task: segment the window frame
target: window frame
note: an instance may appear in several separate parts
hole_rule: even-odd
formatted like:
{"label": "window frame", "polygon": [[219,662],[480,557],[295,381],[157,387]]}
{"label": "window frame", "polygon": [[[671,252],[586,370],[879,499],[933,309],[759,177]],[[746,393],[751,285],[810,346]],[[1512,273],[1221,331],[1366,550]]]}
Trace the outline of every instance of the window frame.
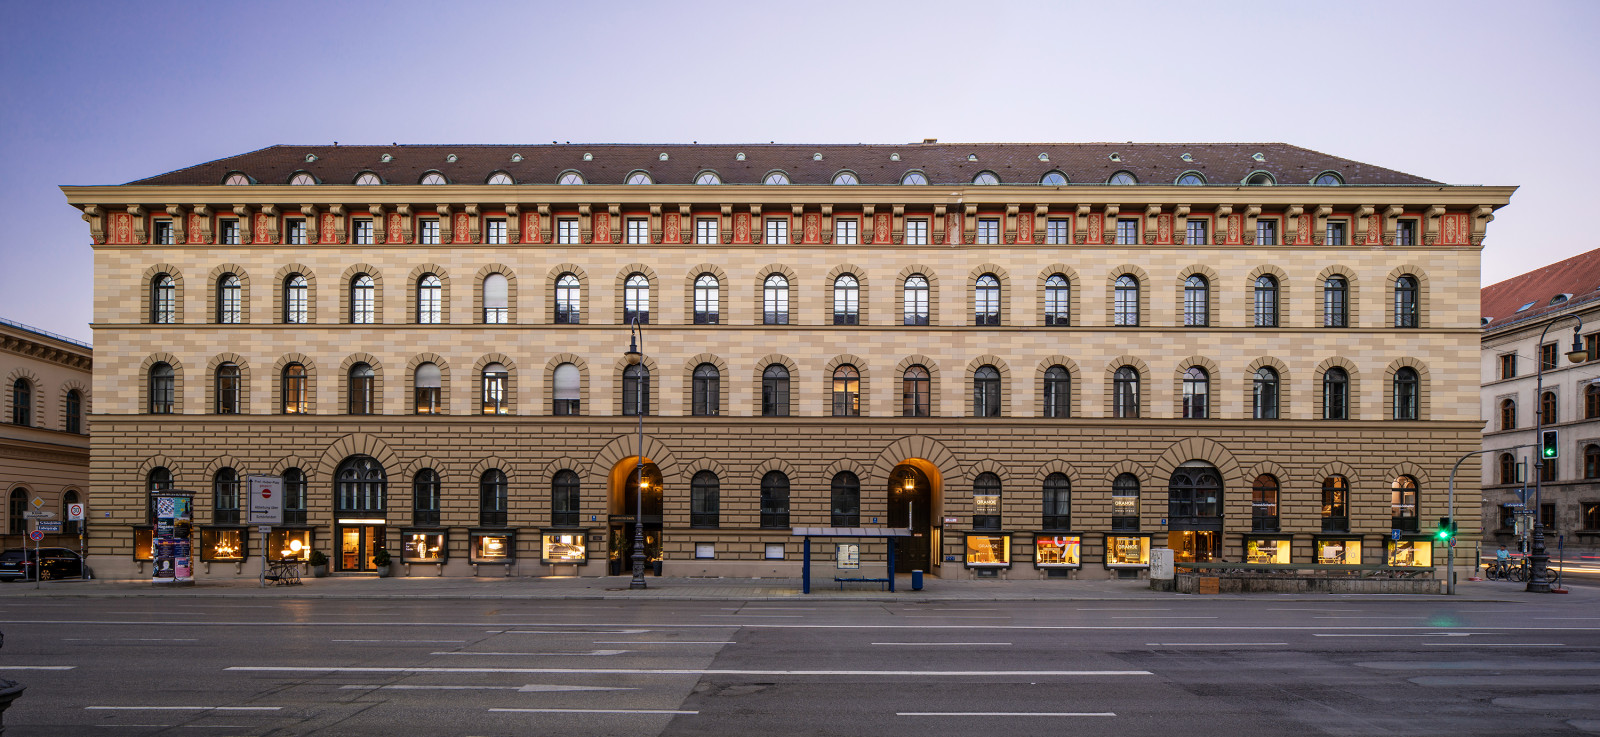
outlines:
{"label": "window frame", "polygon": [[[443,371],[435,362],[424,362],[416,366],[412,371],[413,387],[413,414],[424,415],[444,414],[444,409],[442,405]],[[432,367],[432,371],[439,373],[438,386],[424,386],[422,374],[426,367]]]}
{"label": "window frame", "polygon": [[972,382],[973,399],[972,412],[974,417],[1000,417],[1002,412],[1002,377],[998,368],[991,364],[985,364],[974,370]]}
{"label": "window frame", "polygon": [[973,324],[980,326],[1000,326],[1002,316],[1002,286],[998,277],[992,273],[984,273],[974,282],[974,303]]}
{"label": "window frame", "polygon": [[696,416],[720,416],[720,394],[721,376],[720,371],[713,363],[705,362],[699,364],[693,369],[691,379],[691,415]]}
{"label": "window frame", "polygon": [[351,365],[347,373],[346,413],[352,415],[366,415],[375,413],[375,394],[376,372],[369,363],[363,361]]}
{"label": "window frame", "polygon": [[577,473],[569,469],[563,469],[555,473],[551,481],[551,526],[556,527],[578,527],[581,523],[581,480]]}
{"label": "window frame", "polygon": [[1281,398],[1281,376],[1275,368],[1268,366],[1261,366],[1252,374],[1252,391],[1251,395],[1252,419],[1259,420],[1275,420],[1281,418],[1280,406]]}
{"label": "window frame", "polygon": [[1140,417],[1140,384],[1142,378],[1138,369],[1130,365],[1125,365],[1118,368],[1113,374],[1113,417],[1120,419],[1132,419]]}
{"label": "window frame", "polygon": [[303,363],[292,362],[285,365],[280,374],[280,399],[279,414],[309,414],[309,372]]}
{"label": "window frame", "polygon": [[240,414],[241,407],[242,371],[237,363],[228,361],[218,365],[214,373],[214,414]]}
{"label": "window frame", "polygon": [[1055,419],[1071,418],[1071,372],[1063,365],[1055,364],[1045,370],[1041,383],[1042,417]]}
{"label": "window frame", "polygon": [[[481,387],[480,406],[480,413],[486,415],[504,415],[512,413],[509,402],[510,384],[509,369],[501,363],[493,362],[484,366],[480,376]],[[495,367],[500,367],[496,372]]]}
{"label": "window frame", "polygon": [[929,326],[931,317],[930,306],[931,286],[925,275],[917,273],[906,277],[902,285],[903,296],[902,300],[903,326]]}
{"label": "window frame", "polygon": [[226,273],[219,277],[217,284],[217,298],[215,319],[218,324],[241,324],[243,320],[244,309],[243,298],[243,287],[241,279],[235,273]]}
{"label": "window frame", "polygon": [[152,278],[150,286],[151,292],[150,313],[149,318],[151,324],[177,324],[177,285],[176,280],[171,274],[164,272],[156,275]]}
{"label": "window frame", "polygon": [[1393,419],[1399,421],[1417,421],[1420,417],[1420,373],[1410,367],[1401,367],[1395,371],[1392,381],[1393,387]]}
{"label": "window frame", "polygon": [[509,527],[509,478],[501,469],[488,469],[481,474],[479,482],[478,525],[482,527]]}
{"label": "window frame", "polygon": [[760,484],[760,494],[759,501],[760,517],[759,526],[764,529],[785,529],[790,527],[790,498],[791,486],[787,475],[780,471],[772,470],[764,474]]}
{"label": "window frame", "polygon": [[1182,417],[1186,419],[1209,419],[1209,372],[1201,366],[1191,366],[1183,373]]}
{"label": "window frame", "polygon": [[1041,495],[1041,529],[1049,531],[1064,531],[1072,529],[1071,516],[1072,492],[1070,479],[1065,473],[1055,472],[1048,475],[1042,482]]}
{"label": "window frame", "polygon": [[789,298],[790,285],[786,275],[776,272],[767,275],[763,281],[763,325],[785,325],[789,324],[790,303]]}
{"label": "window frame", "polygon": [[623,416],[651,415],[650,398],[651,371],[642,363],[628,366],[623,370],[621,406]]}
{"label": "window frame", "polygon": [[838,528],[852,528],[860,526],[861,513],[860,480],[852,471],[841,471],[836,473],[830,482],[830,526]]}
{"label": "window frame", "polygon": [[[982,472],[974,478],[972,490],[973,502],[972,530],[1002,530],[1003,508],[1003,485],[998,475],[992,472]],[[991,510],[980,514],[979,509]],[[987,501],[980,501],[981,497]]]}
{"label": "window frame", "polygon": [[1254,327],[1279,328],[1279,308],[1280,286],[1276,277],[1270,274],[1261,274],[1254,281]]}
{"label": "window frame", "polygon": [[170,363],[162,361],[152,365],[148,371],[147,414],[176,414],[176,370]]}
{"label": "window frame", "polygon": [[444,301],[443,296],[443,283],[441,278],[432,272],[419,275],[415,285],[416,293],[416,311],[413,317],[417,324],[443,324]]}
{"label": "window frame", "polygon": [[931,375],[925,366],[917,363],[907,367],[902,374],[902,417],[928,417],[931,413]]}
{"label": "window frame", "polygon": [[1141,284],[1137,276],[1130,273],[1120,275],[1114,280],[1113,293],[1113,324],[1117,327],[1140,327],[1140,294]]}
{"label": "window frame", "polygon": [[1189,327],[1209,327],[1209,281],[1204,275],[1196,273],[1186,277],[1184,288],[1184,326]]}
{"label": "window frame", "polygon": [[441,482],[437,471],[431,468],[422,468],[413,475],[412,486],[412,524],[421,527],[439,527],[441,522]]}
{"label": "window frame", "polygon": [[787,367],[779,363],[772,363],[764,368],[762,375],[761,415],[765,417],[790,416],[790,388],[791,376]]}
{"label": "window frame", "polygon": [[633,272],[627,276],[624,282],[624,299],[623,320],[624,324],[650,324],[651,283],[649,277],[641,272]]}
{"label": "window frame", "polygon": [[860,280],[852,273],[842,273],[835,278],[833,284],[833,325],[860,325]]}
{"label": "window frame", "polygon": [[711,470],[700,470],[691,478],[690,491],[690,527],[699,528],[715,528],[720,526],[720,478]]}
{"label": "window frame", "polygon": [[310,324],[310,315],[309,280],[302,274],[297,272],[290,274],[285,278],[283,288],[283,313],[281,317],[283,324]]}
{"label": "window frame", "polygon": [[1398,328],[1411,329],[1420,327],[1420,282],[1413,274],[1402,274],[1396,278],[1394,292],[1394,314],[1393,327]]}
{"label": "window frame", "polygon": [[368,273],[359,273],[352,276],[349,286],[350,292],[350,308],[348,318],[350,324],[376,324],[377,313],[376,298],[377,291],[376,280]]}
{"label": "window frame", "polygon": [[720,282],[715,275],[707,272],[696,277],[693,289],[693,297],[694,307],[693,320],[694,324],[705,325],[720,324]]}
{"label": "window frame", "polygon": [[835,368],[832,379],[832,417],[852,417],[861,416],[860,385],[861,379],[859,370],[851,364],[843,364]]}
{"label": "window frame", "polygon": [[1071,280],[1063,273],[1054,273],[1045,280],[1045,307],[1044,324],[1048,326],[1069,327],[1071,323]]}
{"label": "window frame", "polygon": [[1346,420],[1351,419],[1349,408],[1350,384],[1348,372],[1341,367],[1334,366],[1325,370],[1323,374],[1323,420]]}

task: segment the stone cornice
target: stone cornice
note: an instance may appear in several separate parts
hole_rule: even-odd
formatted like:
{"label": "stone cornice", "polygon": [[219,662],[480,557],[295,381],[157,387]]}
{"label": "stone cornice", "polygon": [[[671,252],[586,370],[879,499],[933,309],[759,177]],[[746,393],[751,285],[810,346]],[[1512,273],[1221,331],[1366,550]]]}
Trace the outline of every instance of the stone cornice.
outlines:
{"label": "stone cornice", "polygon": [[30,359],[48,362],[87,372],[91,371],[93,366],[92,355],[80,349],[71,350],[10,331],[0,331],[0,350]]}

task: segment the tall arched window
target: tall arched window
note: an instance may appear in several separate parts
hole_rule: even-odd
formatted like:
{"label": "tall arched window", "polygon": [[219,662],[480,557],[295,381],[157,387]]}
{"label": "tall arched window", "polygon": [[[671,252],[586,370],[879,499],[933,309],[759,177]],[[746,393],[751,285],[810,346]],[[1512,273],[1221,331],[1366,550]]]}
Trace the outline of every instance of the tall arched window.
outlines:
{"label": "tall arched window", "polygon": [[1185,371],[1183,377],[1183,417],[1191,419],[1206,419],[1209,415],[1209,376],[1205,369],[1198,366],[1192,366]]}
{"label": "tall arched window", "polygon": [[1139,282],[1132,274],[1123,274],[1116,279],[1114,287],[1114,325],[1119,326],[1136,326],[1140,325],[1139,304]]}
{"label": "tall arched window", "polygon": [[1396,371],[1393,381],[1393,393],[1394,399],[1393,416],[1395,420],[1415,420],[1419,419],[1418,410],[1418,373],[1410,367],[1403,367]]}
{"label": "tall arched window", "polygon": [[151,310],[150,321],[154,324],[172,324],[176,322],[176,281],[171,275],[163,273],[155,276],[151,284]]}
{"label": "tall arched window", "polygon": [[284,367],[281,379],[281,413],[286,414],[304,414],[308,412],[307,371],[301,363],[290,363]]}
{"label": "tall arched window", "polygon": [[213,513],[213,524],[238,524],[240,520],[239,478],[235,469],[224,467],[215,473],[213,483],[214,515]]}
{"label": "tall arched window", "polygon": [[832,401],[833,407],[833,416],[860,416],[860,374],[854,366],[846,364],[835,369],[833,376]]}
{"label": "tall arched window", "polygon": [[1137,531],[1140,526],[1139,501],[1140,484],[1138,478],[1130,473],[1121,473],[1114,479],[1112,489],[1112,508],[1111,529],[1119,531]]}
{"label": "tall arched window", "polygon": [[764,307],[763,312],[763,324],[772,325],[783,325],[789,323],[789,286],[787,278],[781,274],[771,274],[765,278],[763,286]]}
{"label": "tall arched window", "polygon": [[1592,419],[1600,416],[1600,385],[1589,383],[1584,390],[1584,405],[1585,409],[1584,414],[1585,419]]}
{"label": "tall arched window", "polygon": [[1199,274],[1195,274],[1188,277],[1185,282],[1184,295],[1184,325],[1189,326],[1207,326],[1209,322],[1209,284],[1205,277]]}
{"label": "tall arched window", "polygon": [[1326,279],[1324,285],[1324,326],[1332,328],[1348,327],[1348,282],[1344,277],[1335,275]]}
{"label": "tall arched window", "polygon": [[1050,418],[1070,418],[1071,396],[1071,378],[1069,370],[1060,365],[1053,365],[1045,371],[1042,384],[1043,400],[1042,416]]}
{"label": "tall arched window", "polygon": [[623,373],[622,411],[624,415],[650,415],[650,372],[643,364],[629,365]]}
{"label": "tall arched window", "polygon": [[284,524],[305,524],[307,520],[307,481],[304,473],[298,468],[287,468],[281,474],[283,479],[284,497]]}
{"label": "tall arched window", "polygon": [[1124,366],[1117,369],[1113,376],[1113,416],[1119,418],[1136,418],[1140,416],[1139,405],[1139,387],[1140,379],[1138,371],[1133,366]]}
{"label": "tall arched window", "polygon": [[[173,488],[173,482],[170,470],[165,467],[155,467],[147,474],[147,494],[149,501],[147,512],[148,516],[147,523],[153,523],[156,516],[156,503],[153,495],[158,492],[169,490]],[[22,516],[20,508],[13,516],[13,520],[20,520]]]}
{"label": "tall arched window", "polygon": [[27,491],[22,488],[15,488],[10,493],[8,500],[8,534],[15,535],[23,535],[27,533],[27,521],[24,515],[27,510]]}
{"label": "tall arched window", "polygon": [[442,371],[437,364],[427,362],[417,366],[414,372],[414,410],[416,414],[438,414],[443,412],[442,401]]}
{"label": "tall arched window", "polygon": [[217,312],[216,321],[220,324],[237,324],[242,322],[242,281],[235,275],[230,273],[224,275],[219,279],[217,287]]}
{"label": "tall arched window", "polygon": [[1043,483],[1042,493],[1043,497],[1042,509],[1043,513],[1042,528],[1046,530],[1071,530],[1071,494],[1070,481],[1065,474],[1057,472],[1047,476]]}
{"label": "tall arched window", "polygon": [[1322,532],[1349,532],[1348,496],[1349,488],[1347,479],[1341,475],[1335,475],[1325,478],[1322,488]]}
{"label": "tall arched window", "polygon": [[74,490],[68,489],[63,492],[61,499],[61,507],[58,511],[61,520],[67,520],[70,516],[70,507],[78,503],[80,499],[78,492]]}
{"label": "tall arched window", "polygon": [[1501,401],[1500,406],[1500,430],[1507,430],[1515,429],[1517,425],[1517,416],[1516,403],[1514,399],[1508,398]]}
{"label": "tall arched window", "polygon": [[175,412],[175,372],[172,366],[165,362],[158,362],[152,366],[149,372],[149,385],[148,389],[149,413],[154,414],[169,414]]}
{"label": "tall arched window", "polygon": [[1262,275],[1255,280],[1255,327],[1276,327],[1278,323],[1278,282],[1272,275]]}
{"label": "tall arched window", "polygon": [[694,287],[694,324],[718,324],[720,320],[719,290],[720,284],[714,275],[707,273],[697,277]]}
{"label": "tall arched window", "polygon": [[1545,391],[1541,396],[1540,400],[1541,422],[1544,425],[1555,425],[1558,421],[1558,407],[1556,393],[1549,391]]}
{"label": "tall arched window", "polygon": [[925,417],[930,415],[930,388],[931,384],[930,375],[926,368],[920,365],[914,365],[907,368],[903,375],[903,416],[910,417]]}
{"label": "tall arched window", "polygon": [[1257,419],[1277,419],[1279,415],[1279,375],[1273,368],[1263,366],[1256,371],[1253,378],[1252,407],[1252,418]]}
{"label": "tall arched window", "polygon": [[904,281],[903,310],[903,325],[924,326],[929,324],[930,315],[929,294],[929,284],[926,278],[920,274],[913,274]]}
{"label": "tall arched window", "polygon": [[850,274],[843,274],[835,279],[833,287],[833,325],[859,325],[859,307],[860,291],[858,279]]}
{"label": "tall arched window", "polygon": [[999,372],[993,365],[983,365],[974,372],[973,385],[973,414],[977,417],[999,417],[1001,412],[1001,377]]}
{"label": "tall arched window", "polygon": [[1415,532],[1419,530],[1417,500],[1418,502],[1418,490],[1416,481],[1412,476],[1403,475],[1395,478],[1391,488],[1391,506],[1392,528],[1396,530]]}
{"label": "tall arched window", "polygon": [[349,322],[353,324],[372,324],[376,322],[376,308],[375,304],[376,290],[375,280],[368,274],[358,274],[351,281],[350,309]]}
{"label": "tall arched window", "polygon": [[17,425],[32,426],[32,384],[26,379],[19,378],[14,381],[12,389],[12,400],[13,410],[12,423]]}
{"label": "tall arched window", "polygon": [[368,363],[355,363],[350,369],[348,383],[347,410],[349,414],[360,415],[375,413],[374,396],[375,372]]}
{"label": "tall arched window", "polygon": [[830,527],[860,527],[860,485],[858,477],[853,472],[843,471],[836,474],[832,479],[830,496],[831,508]]}
{"label": "tall arched window", "polygon": [[581,373],[575,364],[569,363],[559,364],[553,373],[554,394],[552,414],[563,416],[575,416],[581,414]]}
{"label": "tall arched window", "polygon": [[508,481],[505,473],[497,469],[491,469],[480,475],[479,525],[487,527],[502,527],[508,525]]}
{"label": "tall arched window", "polygon": [[556,473],[552,481],[552,525],[559,527],[574,527],[579,525],[580,505],[580,486],[578,474],[570,470],[561,470]]}
{"label": "tall arched window", "polygon": [[498,273],[491,273],[485,277],[482,284],[483,294],[483,323],[488,324],[505,324],[509,322],[509,281],[505,275]]}
{"label": "tall arched window", "polygon": [[236,414],[240,412],[241,371],[238,365],[232,362],[226,362],[219,365],[216,370],[215,381],[215,414]]}
{"label": "tall arched window", "polygon": [[790,494],[790,485],[788,477],[782,471],[769,471],[762,478],[760,490],[760,527],[765,528],[789,528]]}
{"label": "tall arched window", "polygon": [[581,312],[581,283],[575,275],[570,273],[564,273],[556,280],[554,322],[558,324],[579,324]]}
{"label": "tall arched window", "polygon": [[70,433],[82,433],[82,394],[78,389],[68,390],[66,398],[65,430]]}
{"label": "tall arched window", "polygon": [[703,470],[696,473],[691,481],[690,520],[691,527],[718,527],[720,520],[720,483],[716,474],[708,470]]}
{"label": "tall arched window", "polygon": [[483,368],[481,378],[482,389],[481,414],[509,414],[509,372],[503,364],[497,363],[490,363]]}
{"label": "tall arched window", "polygon": [[1418,282],[1415,276],[1407,274],[1398,277],[1395,284],[1394,301],[1394,326],[1398,328],[1414,328],[1419,326]]}
{"label": "tall arched window", "polygon": [[790,376],[786,367],[780,364],[771,364],[764,369],[762,377],[762,416],[788,416],[790,403]]}
{"label": "tall arched window", "polygon": [[992,274],[984,274],[978,278],[975,288],[974,307],[974,325],[1000,325],[1001,286],[999,280]]}
{"label": "tall arched window", "polygon": [[1045,326],[1070,326],[1070,282],[1063,274],[1053,274],[1046,280],[1045,289]]}
{"label": "tall arched window", "polygon": [[973,529],[982,530],[1001,530],[1001,481],[995,473],[985,472],[978,475],[974,481],[973,490]]}
{"label": "tall arched window", "polygon": [[1349,419],[1349,387],[1348,374],[1344,369],[1337,367],[1331,367],[1324,372],[1323,379],[1323,419],[1332,420],[1342,420]]}
{"label": "tall arched window", "polygon": [[386,511],[386,489],[387,479],[385,469],[371,456],[357,455],[349,458],[341,463],[335,474],[335,513],[350,513],[355,514],[382,513]]}
{"label": "tall arched window", "polygon": [[1584,455],[1584,478],[1589,479],[1600,478],[1600,445],[1593,444],[1589,444],[1585,446]]}
{"label": "tall arched window", "polygon": [[627,277],[624,289],[624,322],[630,324],[636,322],[640,324],[648,324],[650,311],[650,284],[648,279],[643,273],[634,273]]}
{"label": "tall arched window", "polygon": [[1263,532],[1275,532],[1280,529],[1279,514],[1279,483],[1277,478],[1268,474],[1261,474],[1255,480],[1252,491],[1252,531]]}
{"label": "tall arched window", "polygon": [[442,317],[443,306],[442,291],[442,282],[438,276],[430,273],[422,276],[417,283],[417,306],[416,323],[421,324],[439,324],[443,322]]}
{"label": "tall arched window", "polygon": [[1498,478],[1497,483],[1502,484],[1512,484],[1516,483],[1516,464],[1514,456],[1510,453],[1501,453],[1498,457]]}
{"label": "tall arched window", "polygon": [[692,376],[692,394],[691,398],[692,414],[698,416],[712,416],[720,414],[720,372],[714,364],[702,363],[695,367]]}
{"label": "tall arched window", "polygon": [[438,526],[441,520],[440,515],[441,501],[439,476],[434,470],[425,468],[417,471],[413,478],[413,524],[417,526]]}
{"label": "tall arched window", "polygon": [[309,322],[309,282],[303,275],[296,273],[289,276],[284,282],[283,314],[282,319],[285,324],[305,324]]}

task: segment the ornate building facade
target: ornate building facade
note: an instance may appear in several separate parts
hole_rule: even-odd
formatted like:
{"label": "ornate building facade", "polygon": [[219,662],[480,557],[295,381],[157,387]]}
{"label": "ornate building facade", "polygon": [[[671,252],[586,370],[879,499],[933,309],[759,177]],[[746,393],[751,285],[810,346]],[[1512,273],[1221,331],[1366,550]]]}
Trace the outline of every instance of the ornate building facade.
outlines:
{"label": "ornate building facade", "polygon": [[[95,486],[110,518],[94,552],[139,572],[150,555],[150,492],[171,488],[194,491],[201,576],[239,575],[256,544],[245,527],[239,479],[255,474],[283,476],[290,506],[267,551],[324,550],[338,571],[366,572],[379,545],[394,551],[407,575],[603,575],[624,569],[636,520],[666,575],[796,576],[803,527],[912,529],[893,543],[897,567],[941,576],[1060,577],[1139,575],[1153,547],[1174,547],[1180,559],[1427,565],[1452,463],[1482,440],[1471,392],[1479,251],[1485,228],[1512,188],[1449,185],[1284,144],[953,144],[931,141],[904,145],[276,146],[122,185],[62,188],[90,226],[97,269]],[[888,542],[863,543],[863,558],[886,558]],[[1476,535],[1476,504],[1455,514]],[[625,357],[636,324],[642,360]]]}
{"label": "ornate building facade", "polygon": [[91,410],[92,349],[87,344],[10,321],[0,320],[0,375],[4,376],[4,394],[0,401],[0,488],[6,499],[3,547],[33,546],[27,535],[38,525],[23,515],[27,510],[55,514],[47,523],[61,523],[61,532],[46,532],[39,545],[80,548],[76,525],[68,522],[67,505],[88,502],[90,471],[89,417]]}

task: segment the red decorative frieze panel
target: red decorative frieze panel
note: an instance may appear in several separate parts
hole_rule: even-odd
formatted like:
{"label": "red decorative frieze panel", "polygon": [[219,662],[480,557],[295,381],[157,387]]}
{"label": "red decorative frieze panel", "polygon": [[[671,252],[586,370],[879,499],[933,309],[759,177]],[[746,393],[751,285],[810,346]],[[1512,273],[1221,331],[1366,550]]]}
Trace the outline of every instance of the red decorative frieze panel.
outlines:
{"label": "red decorative frieze panel", "polygon": [[1032,243],[1034,239],[1034,215],[1031,213],[1019,213],[1017,216],[1017,229],[1016,242],[1020,244],[1025,244]]}
{"label": "red decorative frieze panel", "polygon": [[663,216],[663,235],[662,239],[663,243],[672,243],[676,244],[681,242],[680,217],[679,213],[668,213]]}
{"label": "red decorative frieze panel", "polygon": [[201,244],[205,242],[203,239],[205,234],[202,230],[202,216],[191,212],[187,217],[187,225],[186,227],[188,244]]}
{"label": "red decorative frieze panel", "polygon": [[133,216],[125,212],[112,213],[111,242],[117,244],[133,244]]}
{"label": "red decorative frieze panel", "polygon": [[1103,214],[1097,213],[1088,215],[1088,244],[1101,244],[1103,237],[1104,218]]}
{"label": "red decorative frieze panel", "polygon": [[1464,213],[1453,213],[1440,216],[1440,232],[1439,245],[1467,245],[1470,232],[1470,225],[1469,216]]}
{"label": "red decorative frieze panel", "polygon": [[1236,213],[1229,216],[1228,221],[1229,229],[1227,245],[1242,245],[1243,214]]}
{"label": "red decorative frieze panel", "polygon": [[751,217],[749,213],[736,213],[733,217],[733,242],[737,244],[747,244],[751,243],[750,237]]}
{"label": "red decorative frieze panel", "polygon": [[540,242],[541,215],[536,212],[529,212],[523,214],[522,242],[525,244],[536,244]]}
{"label": "red decorative frieze panel", "polygon": [[804,217],[804,223],[801,243],[812,244],[821,243],[820,215],[815,213],[807,213]]}
{"label": "red decorative frieze panel", "polygon": [[593,214],[592,223],[592,242],[596,244],[607,244],[611,242],[610,219],[609,213],[603,212]]}
{"label": "red decorative frieze panel", "polygon": [[1298,229],[1298,236],[1296,242],[1292,245],[1311,245],[1314,225],[1314,217],[1311,213],[1307,213],[1300,216],[1300,221]]}
{"label": "red decorative frieze panel", "polygon": [[1157,244],[1164,245],[1174,245],[1173,219],[1173,215],[1169,214],[1163,214],[1158,216],[1157,223]]}
{"label": "red decorative frieze panel", "polygon": [[395,213],[388,213],[386,216],[386,225],[387,243],[394,244],[398,244],[403,242],[403,238],[402,227],[403,223],[401,214]]}
{"label": "red decorative frieze panel", "polygon": [[336,231],[336,216],[328,212],[324,212],[319,215],[319,226],[318,228],[320,244],[336,244],[338,241],[338,235]]}
{"label": "red decorative frieze panel", "polygon": [[875,215],[873,230],[873,243],[878,244],[885,244],[890,243],[891,235],[892,216],[888,213],[879,213]]}
{"label": "red decorative frieze panel", "polygon": [[1374,246],[1381,245],[1382,239],[1383,219],[1381,215],[1374,214],[1368,217],[1368,224],[1366,238],[1363,244]]}
{"label": "red decorative frieze panel", "polygon": [[270,243],[269,224],[269,216],[263,213],[254,213],[253,220],[252,232],[254,236],[253,243],[258,244],[266,244]]}

